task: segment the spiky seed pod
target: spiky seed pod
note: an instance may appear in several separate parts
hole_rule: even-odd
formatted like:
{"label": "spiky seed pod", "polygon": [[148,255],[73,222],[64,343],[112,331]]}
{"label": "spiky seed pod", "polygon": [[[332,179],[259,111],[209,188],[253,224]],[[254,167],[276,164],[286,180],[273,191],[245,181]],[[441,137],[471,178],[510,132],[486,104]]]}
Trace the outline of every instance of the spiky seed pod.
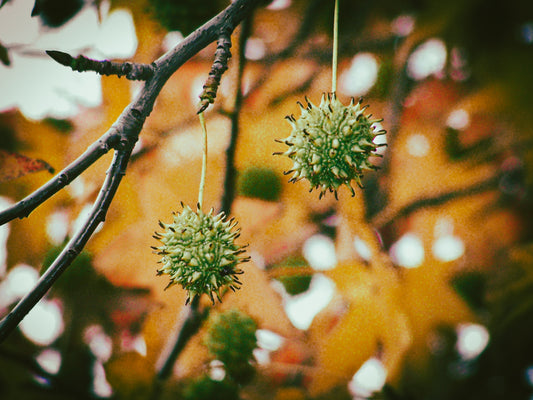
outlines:
{"label": "spiky seed pod", "polygon": [[338,188],[344,184],[355,194],[350,182],[354,181],[361,187],[361,178],[365,170],[374,170],[378,168],[369,162],[369,156],[381,156],[375,152],[380,145],[374,144],[374,137],[385,134],[384,130],[375,131],[374,124],[382,121],[378,119],[371,119],[371,115],[365,115],[366,106],[361,108],[361,100],[356,103],[353,98],[348,106],[343,105],[337,98],[335,93],[322,94],[321,104],[317,107],[306,98],[307,106],[299,105],[301,109],[301,116],[297,119],[292,115],[286,117],[292,127],[291,134],[286,139],[277,141],[290,146],[287,151],[273,154],[288,156],[294,163],[292,168],[284,174],[293,174],[290,181],[295,182],[304,178],[310,182],[311,190],[315,188],[320,190],[320,199],[327,191],[334,192],[336,198]]}
{"label": "spiky seed pod", "polygon": [[163,244],[158,247],[152,247],[155,253],[161,256],[160,262],[163,266],[157,271],[158,275],[166,274],[170,275],[170,282],[167,288],[175,284],[180,284],[188,293],[187,303],[197,295],[208,294],[214,304],[214,295],[221,301],[220,292],[225,286],[235,291],[241,284],[237,275],[244,273],[237,265],[250,259],[241,255],[245,252],[245,248],[235,244],[235,240],[239,235],[240,229],[234,229],[237,223],[233,218],[226,222],[224,212],[213,216],[213,208],[206,214],[198,207],[196,211],[182,204],[183,211],[179,214],[173,213],[174,220],[171,224],[158,223],[165,230],[161,233],[156,232],[153,236]]}
{"label": "spiky seed pod", "polygon": [[250,378],[253,373],[253,369],[249,362],[253,356],[253,351],[257,346],[256,332],[257,328],[257,324],[251,317],[236,309],[232,309],[222,313],[213,315],[208,322],[207,333],[204,339],[204,343],[212,355],[218,360],[224,363],[226,371],[231,377],[240,383]]}

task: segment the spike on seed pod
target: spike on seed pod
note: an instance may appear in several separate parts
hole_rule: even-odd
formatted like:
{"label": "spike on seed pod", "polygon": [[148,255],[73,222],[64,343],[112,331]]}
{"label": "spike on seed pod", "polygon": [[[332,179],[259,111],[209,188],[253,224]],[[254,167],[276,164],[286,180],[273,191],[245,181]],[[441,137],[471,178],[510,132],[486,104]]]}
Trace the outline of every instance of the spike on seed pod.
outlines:
{"label": "spike on seed pod", "polygon": [[199,207],[195,212],[188,206],[182,205],[182,213],[173,213],[173,222],[169,224],[159,224],[165,228],[162,233],[156,233],[155,238],[161,242],[163,246],[151,248],[159,250],[158,254],[162,256],[159,262],[164,266],[157,270],[157,275],[167,274],[170,278],[170,282],[167,288],[175,284],[180,284],[187,292],[187,304],[195,297],[205,293],[213,299],[213,291],[220,301],[220,296],[218,292],[224,288],[237,289],[240,283],[236,276],[243,271],[237,268],[238,264],[244,261],[248,258],[240,255],[245,252],[244,247],[233,243],[240,231],[236,228],[237,222],[233,219],[224,222],[224,212],[214,216],[213,210],[206,214]]}
{"label": "spike on seed pod", "polygon": [[354,180],[360,188],[363,171],[375,169],[368,160],[370,156],[376,156],[376,149],[381,146],[374,143],[375,137],[386,133],[382,130],[374,132],[374,124],[382,120],[372,118],[364,113],[368,106],[362,106],[362,98],[357,102],[352,98],[350,103],[347,107],[339,101],[334,93],[322,94],[320,105],[316,107],[306,96],[307,108],[298,102],[302,115],[297,119],[293,116],[287,117],[292,127],[292,133],[285,139],[276,141],[291,146],[292,151],[282,153],[290,158],[294,164],[292,168],[288,173],[294,173],[291,182],[304,178],[309,180],[311,187],[320,190],[319,199],[329,190],[337,196],[337,189],[343,184],[347,186],[354,196],[355,192],[350,183]]}

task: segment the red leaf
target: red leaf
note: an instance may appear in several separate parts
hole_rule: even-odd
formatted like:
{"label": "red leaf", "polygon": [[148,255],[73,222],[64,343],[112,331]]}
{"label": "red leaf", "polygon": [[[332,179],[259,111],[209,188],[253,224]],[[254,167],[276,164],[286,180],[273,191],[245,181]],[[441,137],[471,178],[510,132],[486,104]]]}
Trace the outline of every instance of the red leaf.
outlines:
{"label": "red leaf", "polygon": [[41,171],[46,170],[50,173],[54,173],[54,169],[45,161],[28,157],[20,154],[7,151],[0,149],[0,183],[18,178],[28,174]]}

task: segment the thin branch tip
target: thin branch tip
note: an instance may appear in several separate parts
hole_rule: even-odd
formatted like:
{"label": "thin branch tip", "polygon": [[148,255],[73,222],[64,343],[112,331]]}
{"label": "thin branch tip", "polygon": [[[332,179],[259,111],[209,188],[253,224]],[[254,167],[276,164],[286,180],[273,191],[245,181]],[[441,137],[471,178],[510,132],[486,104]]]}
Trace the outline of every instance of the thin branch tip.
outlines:
{"label": "thin branch tip", "polygon": [[46,53],[53,59],[60,64],[69,67],[74,71],[80,72],[93,71],[101,75],[115,75],[119,77],[124,76],[130,80],[148,80],[153,76],[155,69],[154,64],[144,64],[128,62],[115,62],[107,60],[96,60],[80,55],[75,58],[64,52],[56,50],[46,50]]}
{"label": "thin branch tip", "polygon": [[205,110],[210,104],[214,103],[218,90],[222,76],[228,68],[228,62],[231,57],[231,32],[224,31],[219,37],[217,43],[214,60],[206,82],[203,87],[203,90],[199,97],[201,101],[199,111],[196,113],[199,114]]}
{"label": "thin branch tip", "polygon": [[73,59],[73,57],[68,54],[67,53],[55,50],[45,50],[46,54],[52,58],[54,60],[60,64],[66,66],[70,66]]}

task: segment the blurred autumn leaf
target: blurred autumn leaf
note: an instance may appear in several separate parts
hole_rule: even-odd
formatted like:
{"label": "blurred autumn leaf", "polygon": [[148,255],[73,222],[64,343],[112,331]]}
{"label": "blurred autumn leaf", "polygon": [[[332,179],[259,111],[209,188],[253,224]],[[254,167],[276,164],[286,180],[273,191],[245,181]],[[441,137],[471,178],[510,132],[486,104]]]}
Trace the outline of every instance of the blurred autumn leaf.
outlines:
{"label": "blurred autumn leaf", "polygon": [[52,174],[54,173],[54,168],[52,167],[45,161],[28,157],[21,154],[10,152],[0,149],[0,182],[10,181],[31,173],[33,173],[45,170]]}
{"label": "blurred autumn leaf", "polygon": [[32,17],[38,16],[47,27],[57,28],[69,21],[73,16],[77,14],[84,5],[84,0],[35,0],[33,8],[31,12]]}
{"label": "blurred autumn leaf", "polygon": [[10,66],[11,62],[8,49],[0,43],[0,62],[6,66]]}
{"label": "blurred autumn leaf", "polygon": [[198,7],[198,3],[194,0],[179,1],[173,0],[149,0],[149,10],[167,31],[179,31],[185,36],[187,35],[211,18],[226,5],[224,1],[210,0],[202,2],[202,7]]}

